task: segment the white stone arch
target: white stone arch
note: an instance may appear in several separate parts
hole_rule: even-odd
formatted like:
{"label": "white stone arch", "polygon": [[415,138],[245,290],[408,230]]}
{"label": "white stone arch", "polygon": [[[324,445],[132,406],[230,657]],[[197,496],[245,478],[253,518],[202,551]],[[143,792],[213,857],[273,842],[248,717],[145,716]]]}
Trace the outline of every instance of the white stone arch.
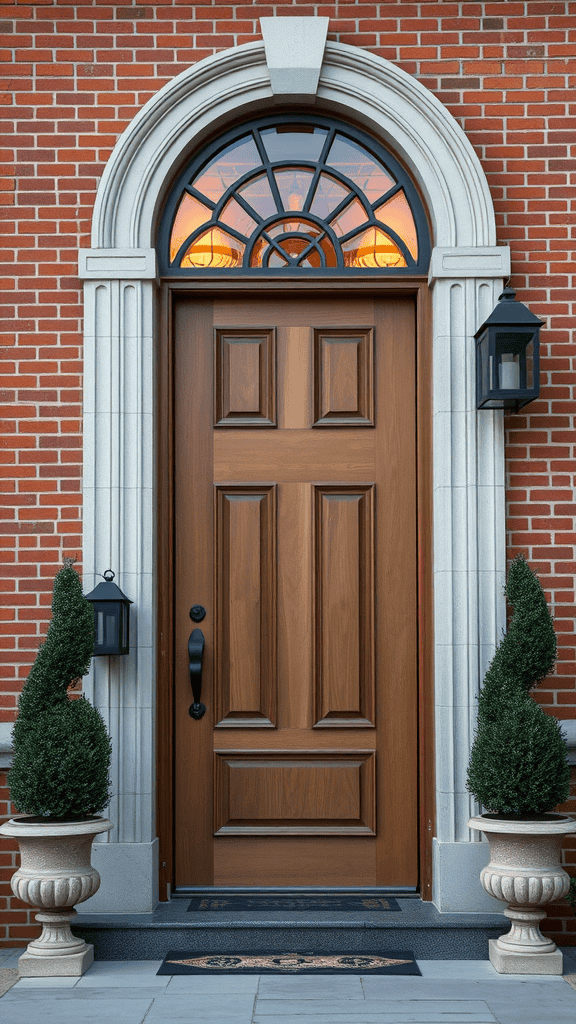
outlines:
{"label": "white stone arch", "polygon": [[[125,658],[99,660],[91,677],[92,697],[109,722],[114,744],[114,800],[109,813],[117,827],[96,850],[97,864],[106,879],[99,894],[86,904],[86,911],[146,911],[154,905],[156,888],[154,801],[155,702],[154,457],[154,338],[156,281],[155,230],[165,191],[187,155],[195,151],[210,134],[243,116],[304,102],[367,127],[404,162],[421,189],[432,222],[433,358],[434,559],[436,754],[437,807],[434,864],[434,900],[442,910],[471,910],[491,907],[475,879],[485,853],[465,826],[472,807],[464,782],[479,677],[498,639],[503,622],[504,530],[504,474],[502,414],[475,410],[474,331],[493,307],[509,267],[509,249],[496,246],[493,205],[482,167],[467,137],[447,110],[424,86],[391,63],[358,48],[326,41],[327,19],[261,19],[265,39],[215,54],[188,69],[159,91],[135,117],[118,142],[105,169],[94,208],[91,249],[80,252],[80,276],[85,279],[84,566],[86,585],[111,564],[123,589],[135,602],[132,654]],[[300,31],[307,45],[288,46]]]}
{"label": "white stone arch", "polygon": [[[316,105],[365,125],[396,153],[400,154],[421,188],[433,222],[433,244],[438,247],[495,246],[494,211],[484,172],[471,144],[455,120],[430,91],[392,63],[353,46],[330,42],[326,43],[315,100]],[[96,249],[140,249],[153,247],[158,200],[186,153],[193,151],[209,132],[246,112],[269,111],[272,95],[264,42],[255,42],[215,54],[186,70],[158,92],[135,117],[118,142],[105,169],[97,195],[92,224],[92,246]],[[289,103],[293,94],[287,93],[275,99]]]}

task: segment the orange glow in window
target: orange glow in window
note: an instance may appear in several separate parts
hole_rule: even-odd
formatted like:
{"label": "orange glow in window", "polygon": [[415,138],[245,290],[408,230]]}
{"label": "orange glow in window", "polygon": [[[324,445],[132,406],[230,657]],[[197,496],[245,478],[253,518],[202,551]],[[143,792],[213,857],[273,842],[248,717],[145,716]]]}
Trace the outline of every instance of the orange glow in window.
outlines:
{"label": "orange glow in window", "polygon": [[227,189],[232,185],[244,174],[260,165],[261,161],[257,148],[252,138],[245,138],[234,143],[222,151],[194,180],[193,187],[214,202],[218,201]]}
{"label": "orange glow in window", "polygon": [[381,164],[371,157],[362,146],[340,135],[336,135],[328,156],[327,164],[335,168],[359,186],[371,203],[377,200],[395,184],[394,180]]}
{"label": "orange glow in window", "polygon": [[342,247],[346,267],[369,268],[406,267],[406,261],[391,238],[378,228],[372,227],[344,243]]}
{"label": "orange glow in window", "polygon": [[313,178],[313,172],[302,169],[292,169],[288,170],[275,171],[275,177],[278,187],[285,211],[298,211],[302,210]]}
{"label": "orange glow in window", "polygon": [[220,218],[221,222],[243,234],[250,235],[256,226],[256,222],[233,197],[225,205],[221,213]]}
{"label": "orange glow in window", "polygon": [[217,228],[213,228],[200,236],[191,245],[182,259],[180,266],[187,267],[221,269],[241,267],[245,247],[243,243]]}
{"label": "orange glow in window", "polygon": [[188,236],[204,223],[210,219],[211,210],[195,198],[185,193],[178,207],[172,230],[170,241],[170,261],[175,259],[180,248]]}
{"label": "orange glow in window", "polygon": [[367,215],[364,208],[358,199],[354,199],[335,220],[331,225],[337,235],[343,235],[358,227],[367,221]]}
{"label": "orange glow in window", "polygon": [[429,244],[424,215],[418,196],[399,164],[362,133],[325,119],[292,114],[292,120],[273,114],[229,134],[194,160],[169,200],[162,219],[161,238],[170,237],[160,256],[161,270],[184,278],[187,270],[314,268],[357,269],[420,268],[428,260]]}
{"label": "orange glow in window", "polygon": [[404,242],[414,259],[418,259],[418,248],[416,227],[412,213],[403,190],[402,190],[375,210],[375,216],[385,224],[394,230]]}

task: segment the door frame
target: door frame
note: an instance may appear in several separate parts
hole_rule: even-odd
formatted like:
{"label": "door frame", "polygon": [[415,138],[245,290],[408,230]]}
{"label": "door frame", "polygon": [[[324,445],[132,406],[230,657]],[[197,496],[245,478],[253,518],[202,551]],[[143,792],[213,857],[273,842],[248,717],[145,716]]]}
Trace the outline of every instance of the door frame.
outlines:
{"label": "door frame", "polygon": [[[231,294],[240,291],[244,294],[282,294],[297,289],[308,294],[334,293],[335,276],[311,279],[247,278],[225,282],[216,278],[182,282],[169,281],[162,285],[160,308],[160,342],[157,355],[157,399],[158,421],[156,462],[158,543],[157,602],[158,620],[157,675],[157,819],[160,848],[159,863],[159,894],[162,901],[170,898],[174,866],[174,790],[177,783],[174,744],[174,443],[174,342],[172,330],[172,305],[174,296],[183,294],[199,297]],[[431,297],[427,280],[422,275],[393,280],[339,277],[338,284],[345,294],[414,295],[416,311],[416,434],[418,670],[418,818],[420,895],[425,900],[432,900],[432,841],[435,819],[434,692],[432,558],[432,390]]]}

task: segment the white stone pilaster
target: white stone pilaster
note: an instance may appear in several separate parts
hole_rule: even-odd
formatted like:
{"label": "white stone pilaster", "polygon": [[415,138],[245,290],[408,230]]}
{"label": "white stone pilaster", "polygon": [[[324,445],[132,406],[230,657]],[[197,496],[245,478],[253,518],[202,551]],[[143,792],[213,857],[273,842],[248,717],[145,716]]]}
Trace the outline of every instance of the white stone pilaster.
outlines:
{"label": "white stone pilaster", "polygon": [[[113,752],[111,773],[113,796],[108,812],[115,826],[104,840],[109,845],[119,844],[118,863],[113,866],[114,854],[104,855],[104,869],[114,877],[131,852],[138,863],[144,858],[155,864],[155,615],[154,418],[155,394],[154,365],[154,312],[155,284],[153,278],[121,279],[109,258],[101,273],[114,273],[112,278],[93,277],[95,265],[85,283],[84,520],[84,588],[89,591],[98,581],[98,575],[112,567],[121,590],[132,600],[129,656],[93,658],[91,674],[85,679],[85,692],[100,710],[111,733]],[[132,254],[135,272],[142,272],[148,254]],[[94,899],[100,907],[112,894],[108,885]],[[151,891],[142,890],[141,910],[150,909]]]}
{"label": "white stone pilaster", "polygon": [[495,903],[484,897],[477,878],[478,858],[483,859],[484,852],[468,848],[478,840],[466,825],[476,806],[466,787],[467,764],[475,726],[477,693],[482,676],[500,638],[506,616],[502,588],[505,570],[504,495],[504,452],[502,412],[476,411],[475,331],[494,307],[509,269],[509,251],[503,247],[434,250],[429,281],[433,290],[433,460],[436,762],[437,797],[434,860],[435,901],[441,910],[493,909]]}

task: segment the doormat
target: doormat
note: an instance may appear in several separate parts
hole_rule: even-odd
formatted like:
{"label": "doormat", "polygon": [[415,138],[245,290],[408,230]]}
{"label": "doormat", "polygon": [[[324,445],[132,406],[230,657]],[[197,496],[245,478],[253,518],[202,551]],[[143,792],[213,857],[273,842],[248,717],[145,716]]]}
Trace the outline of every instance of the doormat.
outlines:
{"label": "doormat", "polygon": [[369,953],[321,954],[306,952],[295,952],[273,953],[264,952],[195,954],[184,951],[169,951],[158,972],[157,975],[238,974],[258,975],[267,974],[304,974],[327,975],[348,973],[378,975],[422,975],[411,951],[385,951],[379,955]]}
{"label": "doormat", "polygon": [[235,894],[213,896],[206,893],[193,898],[188,907],[190,912],[205,911],[230,912],[250,910],[255,911],[361,911],[390,911],[399,912],[401,908],[394,898],[366,893],[352,894],[269,894],[264,893],[255,895]]}

